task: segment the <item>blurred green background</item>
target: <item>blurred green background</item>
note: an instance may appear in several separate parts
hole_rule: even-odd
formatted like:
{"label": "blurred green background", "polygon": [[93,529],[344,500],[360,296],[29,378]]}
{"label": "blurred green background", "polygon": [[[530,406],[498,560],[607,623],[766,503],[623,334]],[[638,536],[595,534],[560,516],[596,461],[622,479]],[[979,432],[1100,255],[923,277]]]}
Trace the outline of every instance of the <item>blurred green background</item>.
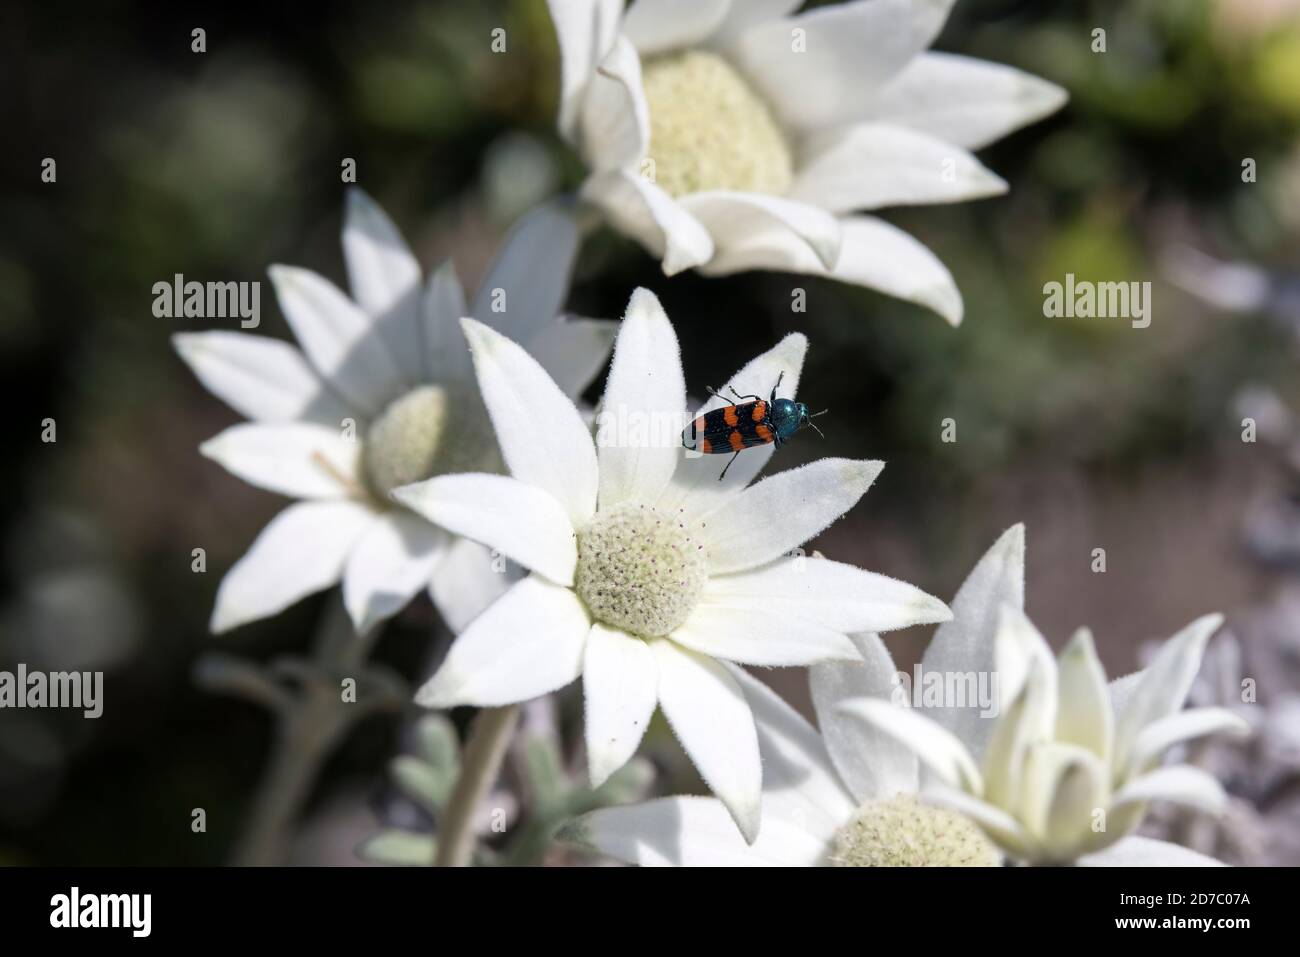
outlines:
{"label": "blurred green background", "polygon": [[[0,34],[6,174],[0,187],[0,360],[8,410],[0,516],[0,667],[104,668],[107,706],[98,722],[55,712],[0,712],[0,863],[217,863],[227,859],[264,766],[272,725],[263,709],[200,689],[193,677],[198,655],[216,648],[263,660],[308,649],[323,597],[216,641],[205,630],[217,583],[283,501],[245,485],[198,455],[197,445],[239,418],[202,388],[170,348],[169,336],[201,324],[152,316],[152,284],[178,273],[194,279],[263,280],[268,263],[302,264],[342,283],[340,160],[355,158],[359,182],[397,221],[427,269],[450,255],[471,289],[508,225],[535,202],[578,185],[584,171],[553,131],[558,72],[557,47],[542,0],[285,5],[35,4],[7,8]],[[1028,523],[1030,614],[1057,646],[1080,624],[1092,625],[1112,675],[1135,667],[1138,645],[1213,609],[1242,615],[1285,585],[1287,572],[1253,561],[1241,529],[1249,505],[1283,495],[1296,482],[1265,444],[1243,444],[1235,398],[1247,383],[1270,387],[1298,410],[1296,273],[1300,265],[1300,3],[1227,0],[1043,3],[1026,0],[961,0],[936,47],[1016,65],[1069,89],[1067,109],[979,154],[1012,187],[1009,196],[959,206],[887,211],[948,263],[966,299],[966,322],[955,331],[924,310],[860,289],[775,273],[665,279],[651,256],[607,231],[584,244],[569,305],[584,315],[617,317],[637,284],[658,292],[681,336],[689,389],[697,395],[793,329],[812,340],[800,397],[827,414],[825,443],[804,434],[781,454],[777,468],[826,454],[882,458],[889,466],[863,503],[815,544],[827,554],[911,581],[945,599],[1006,525]],[[345,738],[312,794],[296,860],[345,863],[390,800],[385,768],[415,713],[370,717]],[[1042,285],[1070,271],[1080,279],[1152,281],[1155,319],[1145,331],[1116,320],[1044,319]],[[1168,281],[1169,252],[1185,246],[1260,268],[1277,294],[1229,314]],[[427,674],[440,647],[434,610],[423,597],[385,631],[376,656],[414,683]],[[677,746],[664,734],[648,743],[664,792],[695,786]],[[804,675],[772,672],[769,679],[796,704],[807,706]],[[267,285],[260,333],[288,336]],[[562,726],[573,741],[581,705],[575,688],[565,695]],[[902,664],[919,653],[925,634],[890,639]],[[808,289],[806,315],[788,310],[794,285]],[[508,53],[489,51],[490,30],[507,28]],[[207,574],[191,573],[191,548],[207,549]],[[1107,548],[1107,574],[1089,571],[1093,548]],[[207,833],[190,832],[193,807],[208,810]],[[207,53],[190,52],[192,28],[207,29]],[[943,418],[957,419],[958,442],[939,441]],[[41,183],[40,162],[57,159],[57,183]],[[1090,51],[1093,28],[1107,29],[1107,53]],[[40,441],[44,418],[57,420],[57,443]],[[1242,183],[1245,157],[1257,161],[1258,182]]]}

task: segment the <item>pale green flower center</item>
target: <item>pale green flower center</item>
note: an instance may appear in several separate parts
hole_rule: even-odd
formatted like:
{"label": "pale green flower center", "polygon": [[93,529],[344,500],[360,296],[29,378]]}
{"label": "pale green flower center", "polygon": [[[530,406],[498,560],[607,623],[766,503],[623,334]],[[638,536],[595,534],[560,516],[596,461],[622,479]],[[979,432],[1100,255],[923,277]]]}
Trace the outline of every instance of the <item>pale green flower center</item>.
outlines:
{"label": "pale green flower center", "polygon": [[385,503],[392,489],[440,475],[491,468],[496,447],[490,429],[476,403],[456,401],[453,393],[439,386],[424,385],[407,392],[391,402],[371,425],[366,435],[363,452],[366,479],[372,492]]}
{"label": "pale green flower center", "polygon": [[831,860],[835,866],[874,867],[940,866],[997,866],[1000,862],[1000,853],[973,821],[952,811],[923,804],[911,795],[902,794],[890,799],[865,802],[835,836]]}
{"label": "pale green flower center", "polygon": [[673,197],[708,190],[729,190],[784,194],[793,180],[791,149],[766,104],[726,60],[713,53],[694,50],[651,59],[644,66],[642,79],[650,116],[649,159],[653,161],[653,180]]}
{"label": "pale green flower center", "polygon": [[668,635],[687,620],[707,579],[707,565],[702,543],[694,538],[678,515],[643,505],[626,504],[598,513],[577,536],[578,558],[575,573],[575,590],[597,620],[639,636],[650,637]]}

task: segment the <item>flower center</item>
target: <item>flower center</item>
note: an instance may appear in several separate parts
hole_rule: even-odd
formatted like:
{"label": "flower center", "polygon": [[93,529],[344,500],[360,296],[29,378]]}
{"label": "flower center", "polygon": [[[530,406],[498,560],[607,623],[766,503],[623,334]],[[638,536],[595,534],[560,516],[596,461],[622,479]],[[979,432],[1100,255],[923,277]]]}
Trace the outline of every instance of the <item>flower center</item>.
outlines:
{"label": "flower center", "polygon": [[901,794],[892,799],[867,801],[835,835],[831,862],[837,866],[872,867],[938,866],[997,866],[1002,859],[996,848],[972,821],[954,812],[924,804],[911,795]]}
{"label": "flower center", "polygon": [[644,65],[642,79],[650,116],[650,139],[648,156],[654,163],[653,176],[658,185],[674,197],[707,190],[730,190],[780,194],[787,191],[793,179],[791,150],[766,104],[726,60],[712,53],[694,50],[652,59]]}
{"label": "flower center", "polygon": [[453,401],[447,390],[439,386],[425,385],[411,390],[391,402],[371,425],[366,435],[363,451],[366,479],[373,493],[385,503],[392,489],[438,475],[491,468],[496,446],[485,413],[472,403]]}
{"label": "flower center", "polygon": [[590,523],[577,535],[578,558],[575,574],[575,589],[595,619],[642,637],[666,636],[686,621],[707,579],[706,555],[700,542],[693,540],[684,524],[674,514],[642,505],[626,504],[596,514]]}

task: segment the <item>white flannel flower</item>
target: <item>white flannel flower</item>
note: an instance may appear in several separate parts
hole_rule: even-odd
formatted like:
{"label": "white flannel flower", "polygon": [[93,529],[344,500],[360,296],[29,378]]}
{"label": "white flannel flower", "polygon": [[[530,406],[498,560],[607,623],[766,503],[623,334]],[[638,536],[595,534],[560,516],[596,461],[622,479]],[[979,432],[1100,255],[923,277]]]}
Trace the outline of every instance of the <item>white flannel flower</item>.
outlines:
{"label": "white flannel flower", "polygon": [[1067,96],[1058,86],[1003,65],[928,50],[954,0],[863,0],[830,5],[792,16],[802,0],[637,0],[625,12],[623,0],[548,0],[563,59],[558,127],[591,170],[580,193],[614,225],[661,258],[666,275],[694,267],[711,276],[760,269],[829,276],[925,305],[955,325],[962,319],[962,298],[948,270],[921,242],[883,220],[854,212],[892,206],[958,202],[1002,193],[1007,184],[982,166],[970,152],[1059,109]]}
{"label": "white flannel flower", "polygon": [[266,617],[342,579],[345,603],[356,628],[363,631],[399,610],[424,586],[451,628],[458,631],[511,583],[484,548],[437,527],[389,499],[392,488],[440,473],[501,469],[500,456],[478,392],[458,320],[469,313],[526,341],[568,395],[576,395],[601,370],[612,344],[614,323],[558,319],[579,240],[575,222],[558,207],[543,207],[520,221],[492,265],[471,307],[449,261],[422,283],[420,265],[387,215],[360,190],[349,190],[342,242],[354,300],[314,271],[275,265],[269,271],[281,308],[302,350],[274,338],[228,331],[175,335],[173,344],[203,385],[249,419],[203,444],[201,451],[247,482],[300,500],[277,515],[222,580],[210,623],[215,633]]}
{"label": "white flannel flower", "polygon": [[[762,666],[803,666],[822,660],[858,657],[848,632],[892,629],[949,618],[947,606],[910,585],[839,563],[788,556],[858,502],[882,468],[882,463],[826,459],[749,484],[773,452],[770,446],[744,451],[720,482],[721,456],[686,457],[680,439],[687,412],[683,373],[675,331],[653,293],[636,290],[620,328],[602,406],[599,444],[575,407],[524,348],[475,321],[464,321],[479,381],[510,475],[447,475],[396,492],[397,498],[438,524],[497,549],[533,573],[488,609],[453,643],[446,660],[416,698],[425,707],[498,706],[535,698],[583,677],[587,753],[592,784],[597,786],[632,757],[658,705],[708,786],[721,799],[748,840],[758,831],[761,767],[753,717],[733,662]],[[767,395],[783,372],[782,392],[796,389],[806,347],[805,337],[793,333],[728,382],[741,394]],[[715,396],[700,412],[725,403]]]}
{"label": "white flannel flower", "polygon": [[[674,797],[590,812],[567,825],[561,836],[629,863],[654,866],[991,866],[1001,862],[1001,852],[964,812],[968,801],[952,809],[931,804],[922,768],[912,748],[853,715],[863,701],[911,716],[894,662],[878,635],[853,636],[863,660],[816,664],[810,674],[812,698],[821,734],[771,690],[746,674],[739,677],[756,720],[764,771],[762,827],[752,847],[739,840],[718,800],[695,797]],[[980,560],[952,601],[952,620],[939,626],[921,661],[921,673],[974,679],[992,667],[997,608],[1021,606],[1024,598],[1024,527],[1009,529]],[[1077,863],[1090,866],[1136,865],[1195,866],[1218,864],[1213,859],[1161,841],[1129,836],[1102,853],[1085,856]],[[961,731],[971,741],[987,739],[990,720],[979,717],[985,705],[973,699],[958,706],[923,708],[937,723]]]}

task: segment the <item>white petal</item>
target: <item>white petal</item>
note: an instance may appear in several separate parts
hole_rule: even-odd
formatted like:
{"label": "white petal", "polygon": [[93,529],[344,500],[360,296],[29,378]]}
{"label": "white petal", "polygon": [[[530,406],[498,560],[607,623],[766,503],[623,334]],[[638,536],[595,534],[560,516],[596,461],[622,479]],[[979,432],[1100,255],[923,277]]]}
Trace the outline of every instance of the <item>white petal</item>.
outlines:
{"label": "white petal", "polygon": [[[939,626],[923,656],[921,664],[923,673],[950,674],[991,674],[995,672],[995,637],[1001,605],[1024,608],[1025,526],[1018,524],[1006,530],[982,557],[964,581],[952,602],[952,620]],[[962,708],[949,705],[927,709],[925,714],[959,737],[977,759],[982,758],[994,723],[979,715],[983,708],[973,704]]]}
{"label": "white petal", "polygon": [[1243,717],[1225,708],[1207,707],[1178,712],[1148,724],[1137,734],[1132,747],[1127,767],[1123,769],[1125,778],[1141,774],[1155,766],[1163,754],[1174,745],[1211,734],[1224,733],[1239,737],[1250,733],[1251,726]]}
{"label": "white petal", "polygon": [[735,0],[638,0],[630,6],[625,16],[622,29],[641,54],[647,56],[681,48],[698,45],[718,29]]}
{"label": "white petal", "polygon": [[[768,21],[744,31],[733,47],[740,66],[787,126],[799,130],[818,129],[857,119],[864,102],[928,45],[942,24],[952,0],[913,3],[909,0],[863,0],[826,6],[788,19]],[[805,43],[797,47],[792,41],[792,30],[802,29]]]}
{"label": "white petal", "polygon": [[978,150],[1015,130],[1056,112],[1065,102],[1068,94],[1059,86],[1006,65],[945,53],[926,52],[915,58],[866,105],[866,115],[925,132],[967,149]]}
{"label": "white petal", "polygon": [[670,276],[708,262],[714,254],[714,243],[707,229],[679,203],[659,187],[642,176],[628,171],[613,171],[591,176],[581,189],[582,198],[596,205],[617,229],[637,240],[653,255],[661,259],[664,273]]}
{"label": "white petal", "polygon": [[855,698],[873,698],[889,701],[899,692],[898,671],[886,647],[876,634],[854,635],[853,641],[861,656],[857,662],[828,662],[814,666],[810,672],[810,685],[813,703],[828,752],[838,772],[858,802],[915,793],[919,785],[919,769],[915,753],[892,736],[839,711],[840,704]]}
{"label": "white petal", "polygon": [[877,218],[866,216],[841,217],[842,241],[838,260],[833,270],[828,270],[807,245],[787,231],[766,230],[719,249],[717,255],[699,270],[706,275],[724,275],[752,269],[766,269],[825,276],[841,281],[868,287],[905,300],[916,302],[933,310],[954,326],[961,322],[963,310],[961,296],[948,270],[927,247],[900,229]]}
{"label": "white petal", "polygon": [[1029,861],[1037,859],[1039,851],[1037,842],[1016,819],[1000,808],[960,790],[948,787],[931,785],[924,790],[922,797],[926,803],[951,810],[967,817],[980,826],[988,837],[1010,856],[1020,861]]}
{"label": "white petal", "polygon": [[715,32],[712,43],[719,45],[724,45],[733,40],[751,27],[761,23],[786,17],[802,6],[803,0],[733,0],[725,17]]}
{"label": "white petal", "polygon": [[343,579],[344,603],[359,634],[404,608],[414,594],[427,584],[447,545],[448,535],[417,516],[393,509],[375,522],[360,539],[349,556]]}
{"label": "white petal", "polygon": [[1108,696],[1104,670],[1096,653],[1091,633],[1086,629],[1080,629],[1060,654],[1058,663],[1059,705],[1054,736],[1057,741],[1075,744],[1087,749],[1103,761],[1109,763],[1113,732],[1113,717]]}
{"label": "white petal", "polygon": [[1112,799],[1112,810],[1131,804],[1153,801],[1165,801],[1194,808],[1209,814],[1220,814],[1226,805],[1227,798],[1221,784],[1205,770],[1187,765],[1174,765],[1159,768],[1129,782]]}
{"label": "white petal", "polygon": [[547,491],[564,505],[574,528],[582,528],[595,512],[598,481],[597,457],[591,434],[574,404],[520,346],[478,322],[467,319],[462,324],[471,347],[480,388],[491,417],[504,459],[514,478]]}
{"label": "white petal", "polygon": [[342,244],[351,290],[356,303],[372,317],[399,370],[412,384],[425,378],[424,347],[420,318],[421,270],[418,262],[393,222],[383,210],[358,187],[350,187],[347,192],[347,205],[342,234]]}
{"label": "white petal", "polygon": [[641,63],[636,50],[625,36],[620,35],[593,75],[582,108],[581,139],[580,150],[589,168],[596,174],[633,166],[646,155],[650,137],[650,116],[642,85]]}
{"label": "white petal", "polygon": [[392,498],[430,522],[496,550],[527,568],[561,585],[572,585],[577,556],[575,532],[562,505],[549,493],[510,477],[483,473],[467,473],[443,476],[395,489]]}
{"label": "white petal", "polygon": [[1097,853],[1084,856],[1075,862],[1077,866],[1100,867],[1218,867],[1225,866],[1222,862],[1172,843],[1138,836],[1130,836]]}
{"label": "white petal", "polygon": [[685,390],[679,345],[672,325],[655,295],[642,287],[634,290],[619,332],[598,422],[597,440],[600,475],[599,504],[603,510],[625,503],[653,503],[670,481],[681,453],[681,432],[685,417]]}
{"label": "white petal", "polygon": [[1116,717],[1124,713],[1143,679],[1144,672],[1140,670],[1114,679],[1109,682],[1107,690],[1113,712]]}
{"label": "white petal", "polygon": [[711,578],[701,595],[701,604],[728,609],[760,609],[788,618],[798,618],[845,633],[876,632],[946,621],[951,615],[944,603],[907,583],[826,559],[802,557],[778,560],[755,570]]}
{"label": "white petal", "polygon": [[769,477],[744,490],[698,523],[706,539],[710,572],[716,575],[753,568],[774,560],[811,539],[837,520],[863,496],[884,467],[883,462],[825,458]]}
{"label": "white petal", "polygon": [[219,587],[210,626],[213,633],[221,633],[245,623],[277,614],[303,597],[333,585],[341,575],[349,552],[377,517],[371,509],[351,501],[301,502],[284,509],[264,528],[245,555],[227,572]]}
{"label": "white petal", "polygon": [[890,735],[913,750],[922,764],[935,773],[944,783],[976,795],[982,792],[983,784],[978,768],[960,740],[945,729],[924,717],[915,709],[901,707],[888,701],[872,698],[859,698],[840,704],[840,710],[850,716],[857,718]]}
{"label": "white petal", "polygon": [[173,346],[205,387],[247,418],[255,421],[278,422],[301,420],[338,426],[350,413],[346,404],[328,388],[307,363],[298,349],[283,341],[239,332],[212,331],[200,333],[182,333],[172,337]]}
{"label": "white petal", "polygon": [[624,0],[548,0],[547,6],[554,24],[561,56],[561,86],[558,124],[562,134],[573,142],[579,109],[594,67],[613,43],[620,23]]}
{"label": "white petal", "polygon": [[757,836],[760,818],[761,765],[753,716],[738,683],[721,664],[662,638],[652,643],[659,665],[659,704],[673,731],[711,791],[723,802],[747,842],[752,844]]}
{"label": "white petal", "polygon": [[710,607],[703,603],[695,608],[686,623],[673,632],[672,639],[680,644],[706,655],[739,663],[765,667],[807,666],[819,661],[858,659],[858,652],[845,634],[810,621],[781,615],[761,606],[742,608]]}
{"label": "white petal", "polygon": [[731,245],[744,245],[755,236],[773,233],[789,235],[806,244],[826,269],[833,269],[839,257],[842,243],[842,229],[839,220],[832,214],[806,202],[761,194],[718,190],[691,194],[681,199],[681,205],[709,230],[717,249],[717,255],[724,256]]}
{"label": "white petal", "polygon": [[571,203],[559,199],[532,210],[521,218],[511,230],[488,270],[479,288],[470,315],[520,343],[526,343],[551,326],[560,313],[568,294],[569,283],[581,238]]}
{"label": "white petal", "polygon": [[646,641],[595,622],[588,636],[583,665],[583,680],[585,707],[585,735],[590,782],[593,788],[599,787],[631,758],[641,741],[656,707],[658,690],[658,668],[655,655]]}
{"label": "white petal", "polygon": [[418,692],[415,701],[426,708],[444,708],[459,705],[497,706],[529,700],[567,685],[581,673],[584,646],[591,625],[580,600],[569,590],[532,575],[512,587],[502,598],[488,608],[454,641],[442,666]]}
{"label": "white petal", "polygon": [[[695,518],[706,514],[729,499],[738,490],[748,485],[768,461],[774,449],[771,445],[749,450],[728,469],[725,477],[719,480],[722,469],[714,457],[701,455],[680,458],[672,480],[656,504],[659,509],[672,511],[682,509],[688,517]],[[741,395],[769,396],[780,379],[780,397],[793,397],[797,389],[808,343],[801,333],[790,333],[774,347],[748,363],[717,390],[722,395],[714,395],[698,409],[692,419],[727,403],[731,388]]]}
{"label": "white petal", "polygon": [[1019,816],[1028,831],[1039,838],[1039,859],[1056,862],[1072,861],[1094,835],[1092,828],[1098,812],[1105,809],[1108,793],[1108,770],[1099,757],[1084,748],[1043,741],[1028,750],[1024,776],[1019,780],[1023,792],[1015,797],[1021,809]]}
{"label": "white petal", "polygon": [[264,489],[297,498],[315,499],[328,498],[365,497],[360,476],[360,442],[344,437],[337,428],[305,423],[254,423],[232,426],[200,446],[200,452],[243,480]]}
{"label": "white petal", "polygon": [[883,123],[856,124],[820,139],[816,147],[802,163],[789,195],[793,198],[837,213],[888,206],[959,202],[1006,193],[1007,183],[983,166],[971,153],[931,136]]}
{"label": "white petal", "polygon": [[824,841],[829,841],[834,833],[853,813],[857,805],[837,775],[820,735],[807,721],[768,686],[738,666],[728,666],[729,671],[743,690],[754,717],[763,769],[763,803],[765,822],[760,831],[760,841],[773,817]]}
{"label": "white petal", "polygon": [[369,316],[326,279],[308,270],[276,264],[268,270],[285,317],[308,358],[319,372],[340,394],[373,416],[403,388],[403,380]]}
{"label": "white petal", "polygon": [[473,380],[473,369],[471,355],[460,325],[460,319],[468,313],[464,292],[452,262],[448,260],[428,277],[422,308],[426,342],[425,361],[427,380],[441,383]]}
{"label": "white petal", "polygon": [[447,626],[455,635],[463,632],[474,619],[508,591],[523,575],[523,570],[495,555],[484,546],[465,538],[456,538],[436,568],[429,587],[430,596]]}
{"label": "white petal", "polygon": [[699,797],[673,797],[628,806],[605,808],[584,815],[562,828],[560,839],[586,846],[624,862],[646,866],[710,867],[814,866],[823,862],[827,845],[797,826],[768,816],[754,844],[747,844],[721,801]]}
{"label": "white petal", "polygon": [[1221,626],[1223,619],[1221,615],[1211,614],[1196,620],[1164,643],[1142,674],[1123,711],[1117,714],[1115,753],[1115,764],[1119,767],[1126,766],[1136,736],[1145,726],[1180,710],[1199,669],[1205,646],[1209,638]]}
{"label": "white petal", "polygon": [[553,322],[523,345],[567,396],[576,398],[606,365],[620,324],[606,320],[572,318]]}

